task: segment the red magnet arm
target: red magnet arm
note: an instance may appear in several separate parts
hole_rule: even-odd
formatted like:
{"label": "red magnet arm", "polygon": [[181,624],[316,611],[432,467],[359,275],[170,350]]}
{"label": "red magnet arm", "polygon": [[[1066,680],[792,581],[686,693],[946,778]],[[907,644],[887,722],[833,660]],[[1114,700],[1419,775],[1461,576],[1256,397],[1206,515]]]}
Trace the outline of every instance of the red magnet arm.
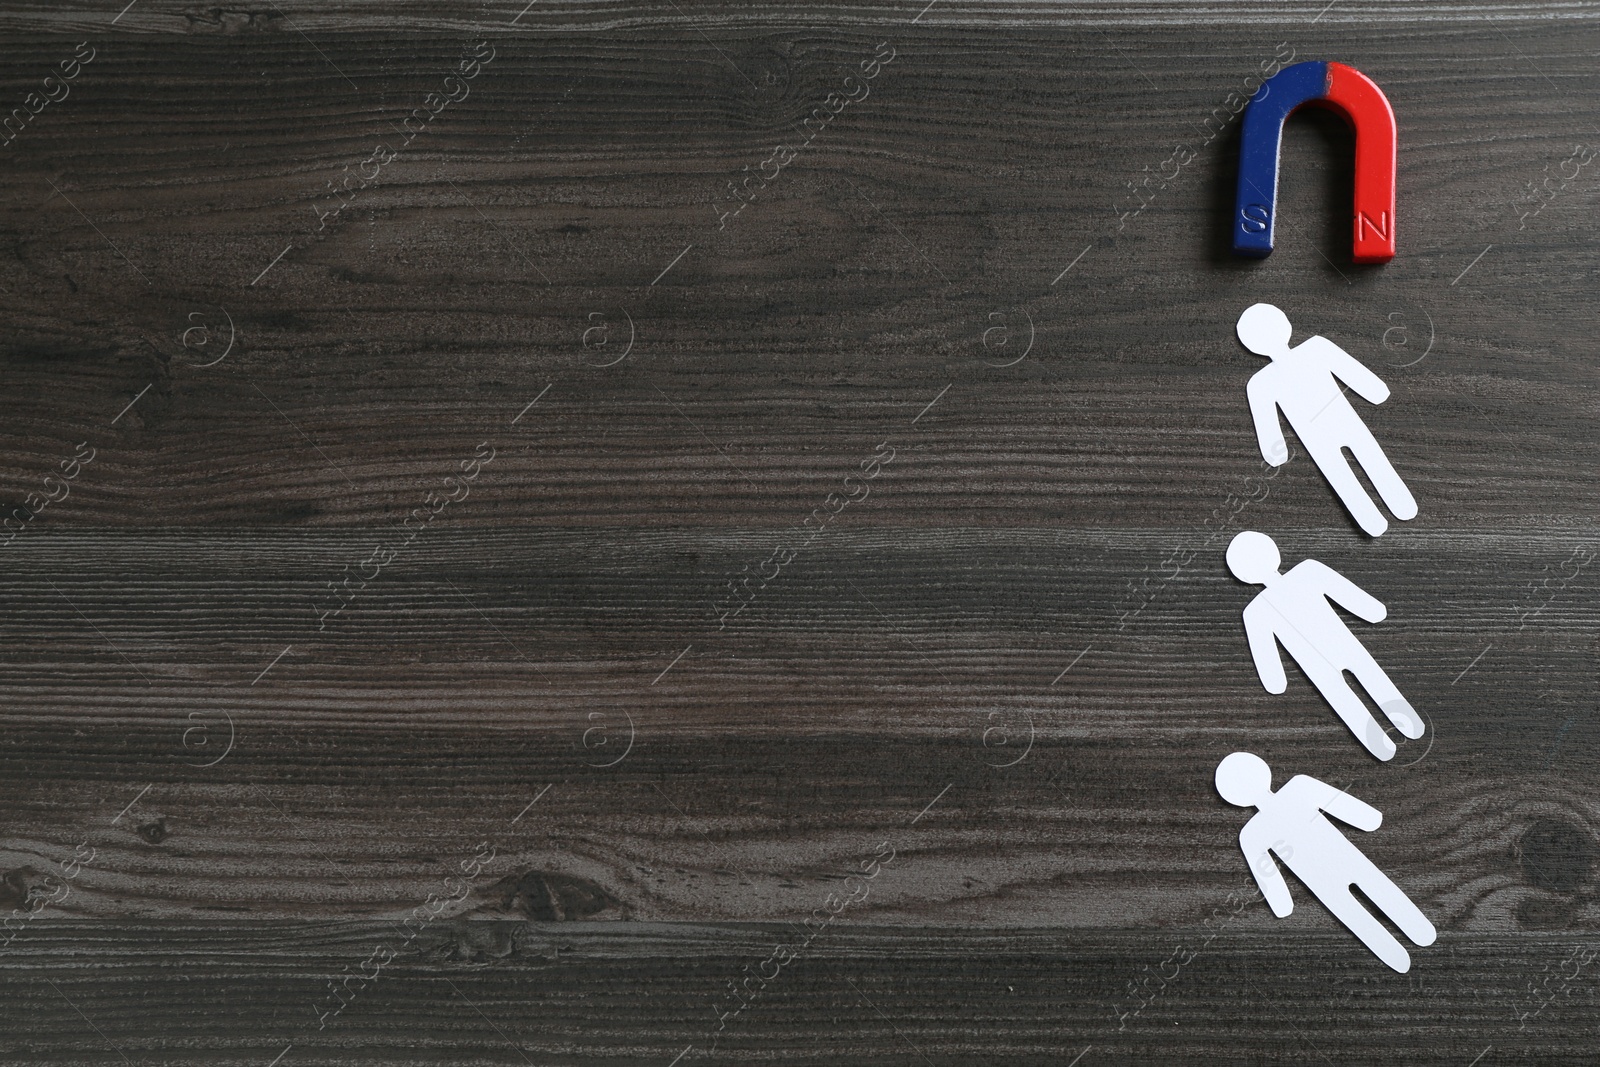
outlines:
{"label": "red magnet arm", "polygon": [[1393,258],[1396,250],[1395,229],[1397,147],[1397,126],[1394,112],[1382,91],[1366,75],[1342,63],[1329,62],[1329,88],[1319,103],[1332,106],[1344,113],[1355,130],[1354,191],[1354,234],[1353,259],[1359,263],[1385,262]]}

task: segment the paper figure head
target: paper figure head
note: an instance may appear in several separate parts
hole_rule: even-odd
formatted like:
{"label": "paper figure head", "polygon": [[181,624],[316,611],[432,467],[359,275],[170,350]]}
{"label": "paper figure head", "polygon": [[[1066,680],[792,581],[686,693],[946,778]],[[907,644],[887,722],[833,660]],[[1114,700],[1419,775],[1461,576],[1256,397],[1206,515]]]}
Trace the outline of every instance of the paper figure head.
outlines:
{"label": "paper figure head", "polygon": [[1226,552],[1226,560],[1230,570],[1239,580],[1251,584],[1263,585],[1278,575],[1281,562],[1279,550],[1271,537],[1259,532],[1246,530],[1235,535]]}
{"label": "paper figure head", "polygon": [[1253,353],[1270,358],[1275,358],[1287,354],[1292,333],[1291,324],[1284,312],[1275,306],[1267,303],[1257,303],[1246,309],[1241,315],[1236,326],[1236,333],[1242,344]]}
{"label": "paper figure head", "polygon": [[1269,765],[1260,757],[1248,752],[1233,752],[1220,762],[1215,773],[1215,783],[1218,793],[1229,803],[1242,807],[1257,806],[1271,794],[1271,771]]}

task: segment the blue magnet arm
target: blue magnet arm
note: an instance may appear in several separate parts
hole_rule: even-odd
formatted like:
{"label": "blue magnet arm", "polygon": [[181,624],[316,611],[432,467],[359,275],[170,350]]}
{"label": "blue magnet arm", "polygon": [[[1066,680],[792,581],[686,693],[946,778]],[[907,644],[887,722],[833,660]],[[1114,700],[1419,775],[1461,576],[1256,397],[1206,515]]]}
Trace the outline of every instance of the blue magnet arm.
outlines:
{"label": "blue magnet arm", "polygon": [[1259,258],[1272,253],[1279,163],[1283,126],[1289,114],[1304,103],[1324,98],[1330,89],[1331,76],[1327,62],[1310,61],[1288,66],[1264,82],[1253,95],[1243,114],[1236,203],[1232,229],[1234,253]]}

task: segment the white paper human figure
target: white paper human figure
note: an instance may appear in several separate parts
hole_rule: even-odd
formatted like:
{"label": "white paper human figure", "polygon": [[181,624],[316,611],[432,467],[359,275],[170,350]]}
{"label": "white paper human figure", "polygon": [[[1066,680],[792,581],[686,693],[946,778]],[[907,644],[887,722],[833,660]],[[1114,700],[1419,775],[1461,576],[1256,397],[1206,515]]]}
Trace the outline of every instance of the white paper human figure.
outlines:
{"label": "white paper human figure", "polygon": [[1435,927],[1406,895],[1325,816],[1329,815],[1363,831],[1375,831],[1383,820],[1377,809],[1317,779],[1298,774],[1277,791],[1271,790],[1271,767],[1261,758],[1249,752],[1234,752],[1220,762],[1215,773],[1216,789],[1229,804],[1259,809],[1240,831],[1240,847],[1273,914],[1282,919],[1292,913],[1294,901],[1276,862],[1285,863],[1306,887],[1383,962],[1402,974],[1411,968],[1408,951],[1351,892],[1352,887],[1359,890],[1415,944],[1426,947],[1436,941]]}
{"label": "white paper human figure", "polygon": [[1225,553],[1228,567],[1240,581],[1265,586],[1244,609],[1243,620],[1252,657],[1262,683],[1269,693],[1282,694],[1288,685],[1277,645],[1283,646],[1367,750],[1382,761],[1394,756],[1396,747],[1346,680],[1343,672],[1350,671],[1394,726],[1407,738],[1420,738],[1425,730],[1419,716],[1329,603],[1334,601],[1367,622],[1376,623],[1387,617],[1384,605],[1322,562],[1307,558],[1285,573],[1280,573],[1281,556],[1271,537],[1255,531],[1244,531],[1235,536]]}
{"label": "white paper human figure", "polygon": [[1387,522],[1356,477],[1342,450],[1349,449],[1391,512],[1402,521],[1414,518],[1418,512],[1416,501],[1361,418],[1344,395],[1341,381],[1373,405],[1387,401],[1391,391],[1378,376],[1330,340],[1317,335],[1291,348],[1291,323],[1283,312],[1272,304],[1258,303],[1244,310],[1236,325],[1237,338],[1251,351],[1272,361],[1249,379],[1247,395],[1262,455],[1274,467],[1287,462],[1289,455],[1278,416],[1280,410],[1347,510],[1365,532],[1375,537],[1385,533]]}

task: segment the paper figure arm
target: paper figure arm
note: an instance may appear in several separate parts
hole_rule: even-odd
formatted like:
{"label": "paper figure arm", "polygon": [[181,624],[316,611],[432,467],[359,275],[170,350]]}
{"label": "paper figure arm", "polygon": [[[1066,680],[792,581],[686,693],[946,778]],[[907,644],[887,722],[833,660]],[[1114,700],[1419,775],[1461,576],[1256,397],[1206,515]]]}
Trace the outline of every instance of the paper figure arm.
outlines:
{"label": "paper figure arm", "polygon": [[1240,846],[1260,890],[1275,916],[1282,918],[1291,914],[1293,909],[1292,896],[1273,855],[1263,827],[1252,825],[1254,819],[1240,830]]}
{"label": "paper figure arm", "polygon": [[1308,560],[1301,565],[1313,570],[1321,590],[1328,597],[1369,623],[1382,622],[1386,617],[1386,609],[1383,604],[1338,572],[1318,561]]}
{"label": "paper figure arm", "polygon": [[1265,461],[1276,468],[1289,460],[1287,446],[1282,433],[1276,401],[1259,372],[1247,384],[1247,396],[1261,452]]}
{"label": "paper figure arm", "polygon": [[1257,599],[1247,606],[1243,614],[1243,620],[1252,657],[1260,679],[1267,692],[1274,694],[1283,694],[1287,688],[1287,680],[1282,664],[1273,628],[1264,616],[1271,608]]}
{"label": "paper figure arm", "polygon": [[1318,808],[1335,818],[1361,830],[1370,832],[1378,829],[1383,821],[1381,812],[1364,802],[1319,780],[1299,775],[1291,783],[1301,782],[1305,792],[1315,801]]}
{"label": "paper figure arm", "polygon": [[1317,337],[1307,340],[1306,345],[1317,345],[1317,354],[1325,360],[1328,368],[1334,375],[1370,403],[1381,404],[1390,397],[1390,389],[1374,372],[1333,342],[1321,337]]}

